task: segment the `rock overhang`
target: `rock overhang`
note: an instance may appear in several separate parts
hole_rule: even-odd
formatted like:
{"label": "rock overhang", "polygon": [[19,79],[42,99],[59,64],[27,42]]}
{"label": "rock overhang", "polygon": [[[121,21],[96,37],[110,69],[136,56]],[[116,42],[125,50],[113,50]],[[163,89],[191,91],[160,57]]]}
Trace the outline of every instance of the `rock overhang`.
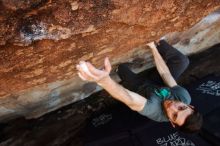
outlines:
{"label": "rock overhang", "polygon": [[[1,46],[0,55],[0,82],[1,110],[0,119],[4,119],[11,118],[22,115],[28,117],[36,117],[66,105],[84,98],[96,91],[100,90],[100,87],[94,84],[89,84],[81,81],[76,74],[75,64],[82,60],[86,60],[90,61],[97,66],[102,67],[104,56],[109,56],[114,69],[120,62],[139,62],[139,66],[135,66],[138,71],[152,67],[152,60],[150,52],[145,46],[146,43],[160,38],[165,35],[166,39],[186,54],[194,53],[211,46],[219,42],[219,12],[217,11],[202,20],[202,18],[220,7],[219,1],[181,1],[177,0],[153,1],[144,1],[136,0],[132,1],[106,0],[82,1],[78,0],[52,1],[53,0],[23,1],[3,0],[0,5],[1,9],[0,14],[0,42]],[[180,32],[185,31],[182,33],[165,34],[173,32]]]}

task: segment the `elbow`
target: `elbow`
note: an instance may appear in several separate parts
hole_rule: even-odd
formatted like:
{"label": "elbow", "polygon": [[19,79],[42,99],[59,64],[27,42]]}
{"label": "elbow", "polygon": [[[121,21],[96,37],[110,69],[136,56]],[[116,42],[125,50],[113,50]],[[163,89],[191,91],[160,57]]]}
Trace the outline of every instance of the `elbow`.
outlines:
{"label": "elbow", "polygon": [[128,103],[128,106],[131,110],[136,111],[141,111],[144,107],[146,101],[144,102],[142,102],[132,99],[130,103]]}
{"label": "elbow", "polygon": [[137,94],[133,92],[128,91],[130,90],[126,90],[128,94],[126,95],[128,95],[126,99],[127,99],[127,102],[124,103],[131,109],[135,111],[141,111],[143,108],[147,100],[145,100],[147,99],[143,97],[138,94]]}
{"label": "elbow", "polygon": [[136,103],[135,99],[131,98],[129,98],[129,102],[128,100],[127,105],[130,109],[135,110],[136,108]]}
{"label": "elbow", "polygon": [[139,112],[140,111],[144,108],[144,106],[136,105],[129,105],[129,107],[131,110]]}

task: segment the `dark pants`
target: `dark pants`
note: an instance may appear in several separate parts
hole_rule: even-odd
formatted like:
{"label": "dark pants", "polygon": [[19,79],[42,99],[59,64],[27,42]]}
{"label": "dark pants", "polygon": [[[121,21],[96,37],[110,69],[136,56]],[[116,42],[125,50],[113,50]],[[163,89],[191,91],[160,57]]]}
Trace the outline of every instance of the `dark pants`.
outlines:
{"label": "dark pants", "polygon": [[[174,79],[177,80],[179,77],[185,70],[189,64],[189,60],[187,56],[184,55],[176,49],[174,48],[165,41],[163,40],[161,40],[158,44],[157,48],[162,57],[166,63]],[[153,84],[159,86],[163,86],[164,84],[158,72],[152,75],[150,76],[152,77],[144,77],[144,78],[139,76],[130,70],[126,64],[120,64],[118,68],[118,74],[119,76],[122,80],[122,85],[128,89],[132,91],[135,91],[139,89],[137,88],[143,84]]]}

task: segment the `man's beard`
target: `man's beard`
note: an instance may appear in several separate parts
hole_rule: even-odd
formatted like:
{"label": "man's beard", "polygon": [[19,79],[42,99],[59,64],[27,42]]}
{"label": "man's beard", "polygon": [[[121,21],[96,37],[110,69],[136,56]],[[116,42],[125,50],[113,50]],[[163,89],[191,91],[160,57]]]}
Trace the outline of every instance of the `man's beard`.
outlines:
{"label": "man's beard", "polygon": [[167,110],[171,105],[174,101],[175,103],[175,100],[171,100],[167,99],[169,100],[165,100],[161,103],[163,104],[161,105],[164,112],[167,118],[168,118],[168,114]]}
{"label": "man's beard", "polygon": [[165,108],[164,102],[167,100],[165,100],[161,103],[162,109],[163,111],[167,118],[168,118],[167,111],[166,106]]}

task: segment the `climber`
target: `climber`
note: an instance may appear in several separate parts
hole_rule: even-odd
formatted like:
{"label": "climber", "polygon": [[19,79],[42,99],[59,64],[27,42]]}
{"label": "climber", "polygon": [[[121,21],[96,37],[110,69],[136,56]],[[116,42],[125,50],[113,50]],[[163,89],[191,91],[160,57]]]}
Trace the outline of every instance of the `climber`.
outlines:
{"label": "climber", "polygon": [[155,121],[162,122],[166,122],[170,121],[173,127],[177,128],[184,132],[191,133],[198,132],[201,128],[203,119],[201,114],[191,105],[190,106],[191,99],[190,95],[186,89],[178,85],[176,81],[178,78],[188,66],[189,62],[188,58],[170,45],[164,40],[161,40],[156,44],[153,42],[147,44],[148,47],[150,47],[158,73],[158,77],[157,75],[151,80],[146,76],[144,80],[134,73],[129,69],[126,63],[119,65],[118,70],[119,77],[122,79],[122,86],[116,82],[110,77],[111,65],[109,60],[106,56],[104,63],[104,69],[98,69],[93,66],[90,62],[81,61],[76,67],[77,68],[79,77],[83,80],[88,81],[95,82],[102,87],[108,92],[116,99],[126,104],[128,107],[144,116]]}

